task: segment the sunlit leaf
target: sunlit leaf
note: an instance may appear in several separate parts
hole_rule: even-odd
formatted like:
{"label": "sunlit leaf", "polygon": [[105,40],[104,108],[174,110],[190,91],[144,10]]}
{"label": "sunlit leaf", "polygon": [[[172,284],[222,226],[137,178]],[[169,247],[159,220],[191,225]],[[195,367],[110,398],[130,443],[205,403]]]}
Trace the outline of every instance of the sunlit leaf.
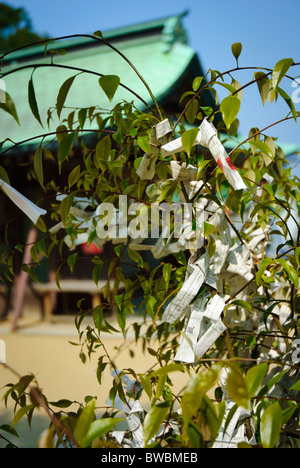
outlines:
{"label": "sunlit leaf", "polygon": [[231,47],[232,54],[233,54],[238,64],[238,59],[242,51],[242,44],[239,42],[235,43],[233,43]]}
{"label": "sunlit leaf", "polygon": [[281,405],[277,402],[267,408],[264,413],[261,419],[260,430],[262,444],[264,448],[274,448],[278,440],[281,431],[282,411],[280,406]]}
{"label": "sunlit leaf", "polygon": [[197,411],[200,406],[202,399],[207,392],[217,383],[219,376],[220,368],[212,368],[208,373],[204,374],[204,372],[194,375],[189,381],[183,394],[182,401],[181,400],[183,422],[185,427],[187,427],[192,417]]}
{"label": "sunlit leaf", "polygon": [[247,384],[241,372],[238,367],[235,365],[231,366],[227,381],[227,390],[229,395],[232,400],[240,406],[245,407],[243,408],[248,409],[249,396],[248,391]]}
{"label": "sunlit leaf", "polygon": [[144,429],[144,433],[145,445],[147,445],[151,438],[155,436],[168,413],[171,405],[171,401],[167,401],[158,404],[152,407],[150,411],[147,414],[145,418],[143,427]]}
{"label": "sunlit leaf", "polygon": [[83,446],[83,442],[93,421],[95,420],[95,407],[96,403],[93,399],[83,410],[80,415],[77,421],[74,434],[76,438],[76,439],[80,446]]}
{"label": "sunlit leaf", "polygon": [[274,97],[274,93],[272,93],[272,85],[266,73],[262,72],[259,71],[254,74],[254,77],[256,81],[263,105],[264,105],[267,100],[271,102],[273,101]]}
{"label": "sunlit leaf", "polygon": [[196,138],[199,132],[199,128],[194,128],[183,133],[181,138],[182,140],[182,144],[186,152],[190,157],[191,150],[193,146],[195,143]]}
{"label": "sunlit leaf", "polygon": [[237,97],[233,96],[228,96],[222,100],[220,107],[224,121],[225,125],[226,125],[227,129],[229,129],[239,113],[241,102]]}
{"label": "sunlit leaf", "polygon": [[81,442],[80,447],[84,448],[88,447],[94,440],[103,436],[113,429],[117,423],[124,421],[124,418],[102,418],[104,419],[97,420],[91,423],[90,427],[89,427],[87,432]]}
{"label": "sunlit leaf", "polygon": [[292,58],[287,58],[281,60],[277,62],[273,70],[271,80],[273,89],[276,91],[278,87],[279,84],[286,74],[293,63],[294,62]]}
{"label": "sunlit leaf", "polygon": [[258,365],[251,368],[247,373],[245,379],[247,385],[249,396],[249,398],[252,398],[256,393],[260,387],[263,381],[263,380],[267,373],[268,369],[268,365],[267,363],[263,363]]}

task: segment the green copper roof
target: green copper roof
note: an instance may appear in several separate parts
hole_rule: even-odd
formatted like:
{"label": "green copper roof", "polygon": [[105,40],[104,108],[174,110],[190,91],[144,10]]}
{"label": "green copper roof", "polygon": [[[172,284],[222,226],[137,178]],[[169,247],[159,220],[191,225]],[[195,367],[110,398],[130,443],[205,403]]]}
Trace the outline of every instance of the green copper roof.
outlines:
{"label": "green copper roof", "polygon": [[[40,135],[48,131],[47,122],[48,109],[55,106],[60,87],[71,76],[77,75],[68,95],[65,106],[82,108],[98,105],[109,110],[121,100],[133,101],[138,108],[145,107],[141,100],[122,87],[119,87],[111,104],[98,83],[99,76],[51,66],[50,48],[62,47],[68,51],[64,56],[55,54],[53,60],[54,64],[83,69],[106,75],[119,75],[122,84],[135,91],[143,100],[152,105],[152,101],[147,90],[142,82],[126,61],[111,49],[89,38],[76,38],[47,45],[48,53],[45,58],[45,46],[36,46],[16,52],[6,57],[2,71],[6,73],[20,67],[25,67],[4,77],[7,92],[11,95],[16,105],[21,126],[17,125],[12,116],[0,110],[0,142],[8,137],[15,142],[23,141],[31,137]],[[159,103],[163,103],[195,58],[195,51],[187,44],[186,35],[181,23],[181,15],[107,32],[104,36],[130,60],[147,82]],[[33,82],[40,115],[44,129],[39,124],[32,114],[28,101],[28,84],[34,68],[29,64],[39,64],[50,65],[35,69],[33,76]],[[49,131],[54,131],[59,123],[55,111]],[[67,109],[62,114],[61,118],[67,116],[71,110]],[[201,73],[201,66],[197,60],[199,71]],[[12,144],[6,142],[5,147]],[[38,140],[32,142],[37,145]]]}
{"label": "green copper roof", "polygon": [[[147,89],[134,71],[122,57],[105,45],[88,37],[79,36],[51,42],[47,46],[47,53],[45,58],[45,45],[38,45],[6,55],[1,71],[8,74],[4,77],[6,89],[14,100],[20,122],[19,127],[13,117],[0,109],[0,142],[7,138],[16,143],[22,142],[56,129],[59,123],[56,112],[51,113],[53,119],[48,130],[47,121],[48,110],[56,105],[57,96],[61,86],[71,76],[77,75],[68,95],[65,106],[84,108],[98,106],[109,110],[122,100],[133,101],[138,108],[145,109],[145,100],[149,105],[153,104]],[[164,105],[171,100],[175,90],[181,95],[187,89],[181,89],[181,81],[184,74],[189,74],[190,83],[194,77],[204,74],[195,52],[188,44],[187,36],[182,24],[184,13],[182,14],[112,30],[103,33],[104,37],[125,55],[134,65],[147,82],[160,105]],[[118,75],[123,85],[135,91],[142,99],[142,101],[123,87],[119,87],[111,103],[99,85],[97,74],[110,75]],[[28,101],[28,84],[34,69],[33,65],[42,64],[44,68],[37,68],[33,75],[34,89],[43,126],[42,128],[32,114]],[[29,149],[39,144],[40,139],[36,138],[28,141],[17,148],[18,152]],[[293,145],[281,144],[286,155],[295,153],[298,149]],[[50,49],[58,50],[63,49],[67,51],[66,55],[54,54],[53,61],[55,67],[51,65]],[[58,68],[63,65],[72,68],[88,69],[96,74],[81,73],[77,70]],[[226,146],[230,150],[236,146],[236,141],[227,141]],[[6,141],[2,147],[2,151],[12,146],[12,142]],[[69,114],[72,109],[62,111],[61,120]],[[9,73],[17,69],[16,73]],[[244,140],[239,138],[238,143]]]}

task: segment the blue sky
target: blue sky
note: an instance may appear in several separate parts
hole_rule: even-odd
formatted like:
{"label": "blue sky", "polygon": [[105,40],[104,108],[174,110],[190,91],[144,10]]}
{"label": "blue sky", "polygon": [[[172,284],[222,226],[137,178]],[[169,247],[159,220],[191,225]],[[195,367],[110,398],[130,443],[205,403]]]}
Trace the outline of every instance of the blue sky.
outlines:
{"label": "blue sky", "polygon": [[[189,9],[189,14],[184,20],[190,44],[197,52],[205,71],[210,68],[225,71],[235,66],[235,60],[231,53],[231,43],[242,42],[243,48],[239,63],[241,67],[254,66],[273,68],[277,61],[283,58],[291,57],[296,62],[300,62],[299,24],[300,16],[300,0],[254,0],[247,2],[232,0],[228,2],[221,0],[205,1],[197,0],[152,0],[148,2],[137,0],[116,0],[112,2],[101,0],[7,0],[7,3],[15,7],[24,7],[30,16],[34,30],[55,37],[65,35],[83,33],[91,33],[99,29],[103,31],[115,28],[179,13]],[[269,104],[262,105],[255,85],[245,89],[240,116],[240,134],[247,134],[252,126],[263,128],[286,116],[289,110],[285,103]],[[280,141],[300,144],[299,124],[288,121],[275,127],[268,133],[272,136],[278,137]],[[234,77],[242,84],[252,79],[254,71],[246,72],[239,71]],[[294,90],[290,81],[286,80],[283,86],[290,95]],[[290,74],[294,77],[300,74],[300,67],[294,67]],[[300,112],[300,102],[296,107]]]}

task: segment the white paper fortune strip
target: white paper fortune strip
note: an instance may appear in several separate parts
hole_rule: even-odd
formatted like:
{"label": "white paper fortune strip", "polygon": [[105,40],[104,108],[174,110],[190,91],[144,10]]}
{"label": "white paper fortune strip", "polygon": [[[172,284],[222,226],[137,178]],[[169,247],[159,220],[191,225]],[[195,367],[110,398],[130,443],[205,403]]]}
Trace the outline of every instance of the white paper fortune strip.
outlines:
{"label": "white paper fortune strip", "polygon": [[201,328],[205,306],[207,299],[207,295],[203,295],[197,300],[195,302],[191,307],[190,315],[187,319],[185,327],[181,336],[178,349],[174,360],[189,363],[195,362],[195,349],[199,335],[201,334]]}
{"label": "white paper fortune strip", "polygon": [[193,264],[190,263],[188,266],[187,277],[181,289],[177,295],[173,300],[167,307],[163,315],[162,320],[169,323],[174,323],[178,319],[182,317],[186,312],[187,308],[198,293],[200,289],[206,278],[209,267],[209,263],[210,259],[207,253],[203,255]]}
{"label": "white paper fortune strip", "polygon": [[152,128],[150,138],[151,151],[143,156],[143,158],[137,171],[137,175],[143,180],[153,180],[155,173],[155,165],[158,158],[159,146],[163,143],[165,143],[165,139],[166,135],[172,131],[168,118],[164,120]]}
{"label": "white paper fortune strip", "polygon": [[155,172],[155,165],[158,158],[158,157],[157,153],[156,155],[152,153],[148,153],[144,155],[139,167],[137,171],[137,175],[143,180],[151,180],[154,178]]}
{"label": "white paper fortune strip", "polygon": [[141,417],[143,417],[144,411],[139,401],[134,401],[132,408],[126,419],[133,438],[132,448],[144,448],[144,441],[143,428],[141,420]]}
{"label": "white paper fortune strip", "polygon": [[171,165],[172,175],[173,180],[186,181],[192,180],[196,180],[197,179],[198,169],[197,167],[191,165],[187,165],[184,162],[181,166],[178,162],[174,161],[171,161]]}
{"label": "white paper fortune strip", "polygon": [[232,162],[220,140],[219,140],[217,131],[211,122],[204,118],[200,126],[201,132],[201,136],[202,144],[209,149],[215,160],[221,169],[227,179],[232,186],[236,190],[247,189],[247,188],[241,177]]}
{"label": "white paper fortune strip", "polygon": [[0,363],[5,364],[6,362],[6,345],[5,341],[1,340],[0,341]]}
{"label": "white paper fortune strip", "polygon": [[[207,147],[229,182],[235,190],[247,189],[247,188],[241,177],[233,164],[224,147],[218,137],[217,131],[211,122],[204,118],[199,128],[199,131],[194,144],[198,144]],[[181,137],[166,144],[161,147],[161,153],[164,158],[172,154],[175,154],[184,150]]]}
{"label": "white paper fortune strip", "polygon": [[33,203],[25,197],[12,187],[0,179],[0,187],[5,193],[12,201],[20,209],[27,215],[34,224],[36,224],[40,216],[45,215],[46,211],[40,208]]}
{"label": "white paper fortune strip", "polygon": [[217,320],[219,321],[214,322],[211,326],[202,337],[201,337],[196,346],[195,352],[196,356],[200,359],[209,349],[216,341],[222,334],[226,329],[226,327],[221,320]]}
{"label": "white paper fortune strip", "polygon": [[204,312],[204,316],[205,318],[214,322],[218,321],[225,307],[225,302],[223,298],[217,294],[211,298]]}
{"label": "white paper fortune strip", "polygon": [[163,141],[167,134],[172,132],[172,127],[171,129],[170,123],[168,119],[166,119],[164,120],[155,126],[156,134],[156,138],[159,142]]}

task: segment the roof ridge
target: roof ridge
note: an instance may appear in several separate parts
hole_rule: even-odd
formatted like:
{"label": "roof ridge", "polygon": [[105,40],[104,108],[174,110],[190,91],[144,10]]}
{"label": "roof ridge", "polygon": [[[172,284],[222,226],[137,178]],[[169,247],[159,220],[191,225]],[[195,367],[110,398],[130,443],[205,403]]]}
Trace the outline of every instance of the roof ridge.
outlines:
{"label": "roof ridge", "polygon": [[[86,34],[76,34],[63,36],[60,39],[67,38],[63,40],[55,40],[56,38],[44,41],[40,44],[38,43],[15,51],[7,54],[3,61],[3,65],[8,64],[14,61],[38,55],[44,55],[46,43],[51,44],[51,49],[57,50],[62,49],[70,49],[83,46],[87,44],[91,43],[93,34],[84,33]],[[177,23],[190,12],[186,9],[184,12],[142,22],[103,31],[103,37],[108,40],[112,40],[153,30],[157,29],[161,29],[164,36],[164,29],[170,36],[170,28],[166,27],[172,20],[177,19]],[[182,38],[186,41],[186,35],[183,34]],[[184,34],[186,32],[182,30]]]}

